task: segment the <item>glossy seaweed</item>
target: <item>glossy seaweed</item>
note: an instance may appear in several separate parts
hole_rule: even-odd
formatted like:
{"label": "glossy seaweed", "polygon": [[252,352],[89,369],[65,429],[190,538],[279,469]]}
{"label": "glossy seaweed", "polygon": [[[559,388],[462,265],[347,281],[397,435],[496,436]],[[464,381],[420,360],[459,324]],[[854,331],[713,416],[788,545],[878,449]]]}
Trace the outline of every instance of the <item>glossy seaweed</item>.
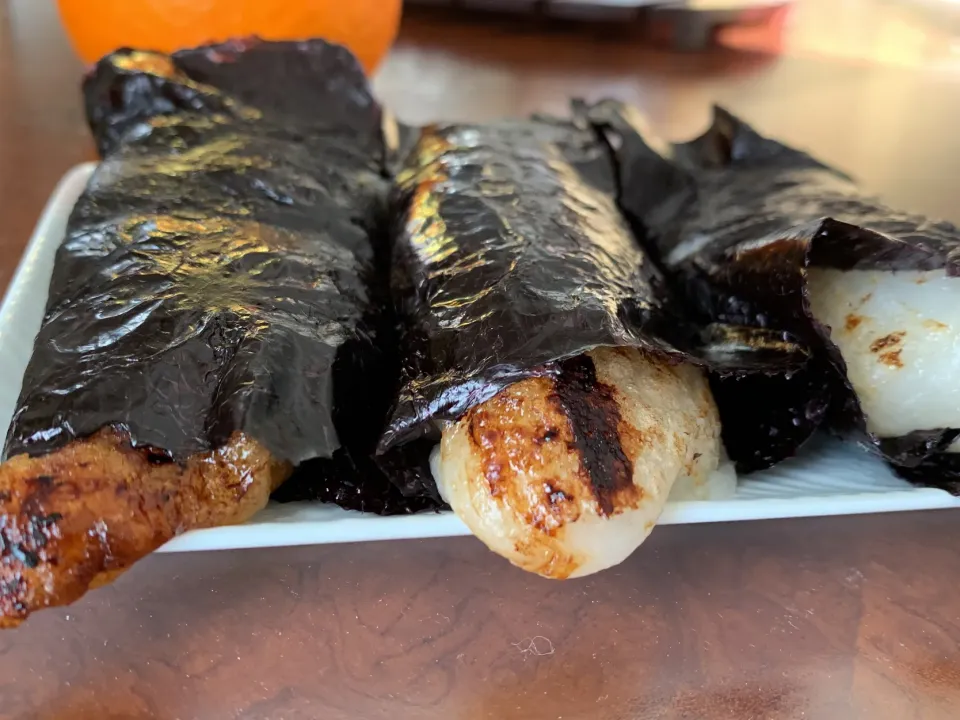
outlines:
{"label": "glossy seaweed", "polygon": [[[87,77],[84,88],[89,122],[104,158],[70,217],[67,235],[57,255],[47,308],[7,440],[6,455],[48,453],[109,425],[127,430],[133,441],[175,461],[218,447],[237,430],[253,436],[277,458],[298,464],[324,457],[347,469],[367,463],[391,395],[395,360],[386,297],[386,150],[381,129],[382,114],[357,63],[347,50],[321,41],[276,44],[245,40],[167,55],[126,50],[107,56]],[[396,491],[380,474],[346,475],[347,494],[329,486],[325,465],[303,467],[286,493],[339,501],[345,506],[388,512],[408,509]]]}
{"label": "glossy seaweed", "polygon": [[725,440],[742,470],[758,469],[790,454],[821,424],[861,437],[912,481],[957,489],[954,457],[939,455],[960,433],[950,428],[914,432],[904,437],[881,439],[867,434],[864,414],[846,374],[846,365],[828,333],[811,315],[807,297],[807,267],[820,267],[844,270],[946,270],[948,275],[960,275],[960,232],[954,225],[891,209],[878,199],[863,194],[850,178],[804,153],[762,136],[724,109],[716,108],[712,125],[704,135],[688,143],[667,145],[646,132],[637,112],[615,101],[604,101],[589,109],[593,121],[616,151],[621,174],[620,205],[688,302],[698,321],[729,323],[786,331],[807,345],[815,360],[802,372],[788,376],[716,377],[714,385],[724,424]]}

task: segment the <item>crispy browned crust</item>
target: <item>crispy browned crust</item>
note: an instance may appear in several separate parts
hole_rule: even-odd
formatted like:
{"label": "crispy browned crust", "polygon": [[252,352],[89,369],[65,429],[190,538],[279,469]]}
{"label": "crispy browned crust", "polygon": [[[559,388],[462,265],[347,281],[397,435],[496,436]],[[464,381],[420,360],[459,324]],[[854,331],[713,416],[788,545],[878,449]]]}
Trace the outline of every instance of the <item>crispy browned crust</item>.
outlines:
{"label": "crispy browned crust", "polygon": [[244,522],[267,503],[270,493],[291,473],[289,465],[276,461],[262,445],[238,432],[219,450],[193,456],[184,464],[170,462],[147,449],[133,448],[125,434],[109,429],[43,457],[16,456],[0,466],[0,627],[14,627],[37,609],[74,602],[89,589],[109,582],[132,564],[177,535],[190,529]]}
{"label": "crispy browned crust", "polygon": [[[491,497],[507,511],[515,513],[525,525],[536,530],[530,537],[513,541],[516,559],[524,559],[523,569],[549,577],[566,578],[580,566],[582,560],[568,551],[556,536],[559,529],[578,520],[584,507],[595,502],[589,478],[581,464],[570,420],[558,404],[549,400],[556,390],[553,378],[537,377],[514,383],[486,402],[471,409],[460,422],[467,428],[467,437],[478,464],[476,475],[485,479]],[[546,478],[541,488],[531,488],[522,478],[531,476]]]}

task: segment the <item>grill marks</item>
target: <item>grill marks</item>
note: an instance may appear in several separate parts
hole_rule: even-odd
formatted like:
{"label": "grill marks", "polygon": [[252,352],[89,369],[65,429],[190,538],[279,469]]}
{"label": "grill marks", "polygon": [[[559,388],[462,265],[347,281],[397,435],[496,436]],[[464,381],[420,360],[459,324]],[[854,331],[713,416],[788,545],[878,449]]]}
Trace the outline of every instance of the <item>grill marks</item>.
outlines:
{"label": "grill marks", "polygon": [[876,354],[894,347],[900,344],[907,332],[895,332],[889,334],[874,341],[870,346],[870,351]]}
{"label": "grill marks", "polygon": [[561,528],[579,519],[584,508],[593,507],[598,515],[605,518],[638,506],[645,493],[633,484],[633,457],[642,451],[646,438],[622,418],[614,388],[598,380],[595,364],[587,354],[562,362],[558,376],[530,378],[511,385],[490,400],[470,410],[464,418],[470,442],[477,452],[478,472],[483,478],[490,496],[519,515],[545,536],[553,537]]}
{"label": "grill marks", "polygon": [[[553,536],[561,527],[578,519],[580,515],[579,462],[567,449],[573,442],[573,436],[565,417],[548,399],[553,391],[553,380],[541,377],[521,381],[507,388],[490,400],[470,410],[465,417],[470,442],[476,450],[479,463],[478,471],[486,483],[489,496],[523,516],[528,524],[547,536]],[[531,478],[548,478],[537,485],[531,483]]]}
{"label": "grill marks", "polygon": [[443,429],[440,456],[434,464],[440,489],[458,515],[489,548],[525,570],[555,579],[591,574],[622,561],[645,539],[666,503],[671,486],[687,464],[694,483],[717,462],[719,425],[705,378],[695,367],[674,365],[670,358],[636,349],[597,348],[584,356],[550,365],[550,373],[515,382]]}
{"label": "grill marks", "polygon": [[901,343],[906,334],[905,331],[891,333],[876,340],[870,346],[870,351],[878,356],[878,360],[884,364],[895,369],[899,369],[903,367],[903,363],[901,359],[902,350]]}
{"label": "grill marks", "polygon": [[132,446],[128,435],[110,428],[42,457],[17,456],[0,466],[0,595],[0,628],[15,626],[36,609],[73,602],[91,588],[103,584],[183,530],[244,521],[266,504],[270,491],[286,478],[291,468],[274,460],[262,446],[237,432],[219,451],[194,455],[185,464],[158,462],[154,454]]}
{"label": "grill marks", "polygon": [[630,495],[631,507],[642,493],[633,483],[633,465],[624,450],[621,440],[622,418],[613,388],[598,381],[594,361],[587,355],[581,355],[561,363],[561,375],[556,379],[554,391],[549,398],[569,419],[573,436],[573,447],[580,456],[582,468],[602,515],[611,516],[617,507],[623,507],[624,495]]}

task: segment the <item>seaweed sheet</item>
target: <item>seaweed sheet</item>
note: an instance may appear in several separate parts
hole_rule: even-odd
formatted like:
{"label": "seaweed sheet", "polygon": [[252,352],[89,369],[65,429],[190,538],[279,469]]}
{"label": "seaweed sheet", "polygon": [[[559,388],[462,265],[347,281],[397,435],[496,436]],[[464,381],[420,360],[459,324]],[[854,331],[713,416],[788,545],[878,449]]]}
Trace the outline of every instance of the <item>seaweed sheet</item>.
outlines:
{"label": "seaweed sheet", "polygon": [[715,108],[712,126],[700,137],[685,144],[665,145],[646,131],[637,112],[612,100],[593,106],[591,116],[617,151],[622,183],[621,205],[701,319],[786,330],[809,346],[818,360],[796,376],[718,380],[715,384],[729,449],[738,451],[741,469],[762,467],[769,448],[756,415],[757,385],[811,431],[826,420],[836,429],[860,436],[909,479],[958,491],[957,455],[939,455],[960,433],[959,429],[947,428],[916,432],[901,438],[877,438],[867,434],[863,412],[847,378],[845,364],[826,331],[810,314],[806,298],[806,266],[842,269],[911,270],[945,269],[949,275],[960,275],[960,231],[954,225],[895,210],[863,193],[849,177],[798,150],[762,136],[726,110]]}
{"label": "seaweed sheet", "polygon": [[514,381],[555,371],[557,362],[599,346],[631,346],[699,362],[712,353],[713,362],[750,366],[796,362],[802,351],[775,334],[769,354],[737,342],[729,328],[704,328],[686,321],[657,268],[645,254],[616,205],[616,175],[610,153],[581,113],[569,121],[544,118],[479,125],[432,126],[424,129],[396,182],[397,226],[391,284],[404,326],[404,384],[378,451],[397,470],[396,453],[409,453],[400,487],[408,494],[436,492],[426,472],[415,472],[415,457],[423,457],[436,439],[441,421],[452,420]]}
{"label": "seaweed sheet", "polygon": [[307,463],[280,493],[292,498],[311,497],[378,512],[404,511],[425,505],[404,500],[381,475],[353,471],[367,463],[389,401],[395,362],[386,307],[385,181],[381,112],[354,57],[345,49],[324,42],[264,43],[251,39],[165,55],[124,49],[107,57],[89,74],[84,86],[89,122],[104,158],[70,217],[67,236],[57,254],[47,307],[6,444],[6,455],[48,453],[108,425],[124,429],[133,441],[177,461],[221,445],[234,431],[247,432],[278,458],[295,464],[326,457],[330,463]]}

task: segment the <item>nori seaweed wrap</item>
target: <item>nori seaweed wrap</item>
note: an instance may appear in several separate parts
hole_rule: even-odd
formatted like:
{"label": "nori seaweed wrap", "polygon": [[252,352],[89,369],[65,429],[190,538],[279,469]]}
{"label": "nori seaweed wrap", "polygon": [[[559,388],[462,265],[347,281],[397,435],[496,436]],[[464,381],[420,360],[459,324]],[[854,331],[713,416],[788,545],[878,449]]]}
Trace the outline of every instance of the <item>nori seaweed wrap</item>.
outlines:
{"label": "nori seaweed wrap", "polygon": [[[258,509],[298,464],[325,458],[340,472],[369,462],[393,390],[393,345],[387,299],[385,213],[387,188],[380,108],[371,96],[361,69],[348,50],[321,41],[278,43],[244,41],[166,55],[124,49],[103,59],[84,83],[90,123],[104,157],[70,217],[66,238],[57,253],[47,306],[8,436],[0,478],[0,512],[3,516],[0,622],[15,623],[37,608],[69,601],[185,529],[242,521]],[[334,487],[328,466],[306,464],[299,493],[386,512],[424,506],[406,501],[382,475],[351,475]]]}
{"label": "nori seaweed wrap", "polygon": [[936,369],[956,356],[953,338],[958,326],[950,309],[956,303],[960,231],[954,225],[895,210],[861,191],[849,177],[800,151],[763,136],[724,109],[716,108],[712,125],[699,139],[669,146],[645,131],[640,114],[613,100],[591,107],[591,117],[616,151],[621,174],[620,204],[701,322],[725,322],[786,331],[808,345],[816,360],[802,372],[786,377],[753,376],[743,381],[717,379],[714,389],[724,422],[725,442],[743,470],[764,466],[767,439],[762,425],[781,432],[785,427],[765,414],[771,400],[793,414],[804,436],[826,421],[836,430],[860,437],[912,481],[956,491],[960,456],[947,450],[960,433],[953,368]]}
{"label": "nori seaweed wrap", "polygon": [[[550,364],[598,346],[652,347],[670,353],[678,351],[658,334],[644,333],[644,327],[661,322],[662,299],[659,274],[633,239],[614,206],[614,177],[610,156],[587,125],[542,119],[478,125],[431,126],[423,129],[396,182],[397,219],[391,285],[405,331],[403,340],[404,384],[379,447],[383,452],[426,438],[431,446],[439,433],[435,421],[453,420],[515,381],[551,371]],[[404,489],[408,494],[431,490],[413,479]]]}
{"label": "nori seaweed wrap", "polygon": [[[124,50],[104,59],[85,84],[92,124],[104,158],[71,215],[66,239],[57,254],[46,313],[8,437],[6,455],[46,453],[109,425],[125,427],[135,444],[151,446],[177,460],[215,448],[235,431],[251,433],[278,458],[294,464],[330,455],[342,445],[333,417],[334,363],[357,343],[372,347],[375,327],[365,316],[377,313],[375,247],[381,241],[385,192],[379,109],[368,93],[362,74],[347,50],[320,42],[301,47],[266,44],[220,46],[171,56]],[[289,71],[293,68],[322,81],[318,88]],[[233,95],[230,81],[253,88]],[[295,98],[292,108],[280,104],[283,96]],[[330,75],[338,78],[338,86],[326,88]],[[336,109],[325,119],[323,105]]]}

